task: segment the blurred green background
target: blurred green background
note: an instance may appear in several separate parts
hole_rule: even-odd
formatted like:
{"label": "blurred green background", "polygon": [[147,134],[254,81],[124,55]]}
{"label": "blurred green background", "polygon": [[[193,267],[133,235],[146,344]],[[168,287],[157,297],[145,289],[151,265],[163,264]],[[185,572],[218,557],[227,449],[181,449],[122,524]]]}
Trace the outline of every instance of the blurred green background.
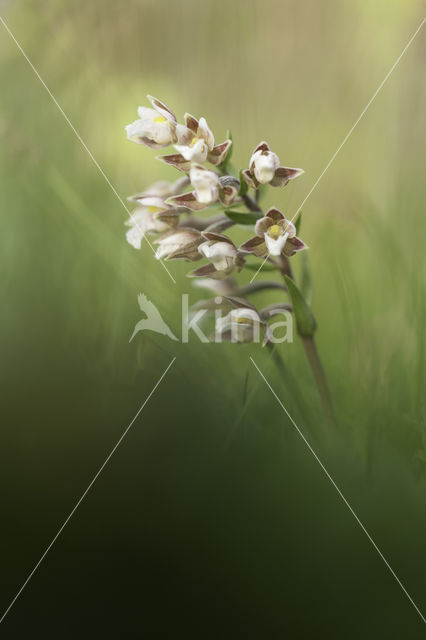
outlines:
{"label": "blurred green background", "polygon": [[[1,626],[3,637],[17,638],[40,632],[47,638],[100,637],[108,633],[146,637],[424,638],[424,624],[249,361],[252,355],[288,408],[418,606],[426,612],[425,546],[426,532],[425,278],[424,217],[425,37],[421,32],[303,209],[302,238],[308,243],[315,281],[314,309],[319,325],[317,339],[338,414],[340,434],[328,438],[315,386],[299,341],[280,350],[296,381],[303,402],[298,404],[278,376],[270,357],[259,345],[201,345],[195,337],[185,346],[149,332],[127,342],[140,315],[136,295],[142,291],[155,303],[174,330],[179,333],[181,292],[189,292],[191,303],[206,295],[186,278],[187,263],[170,263],[175,286],[145,244],[139,253],[125,242],[125,212],[4,28],[0,24],[1,326],[1,483],[2,491],[1,609],[5,609],[174,355],[176,362]],[[266,203],[293,214],[421,21],[422,1],[206,0],[44,1],[0,2],[0,13],[121,196],[139,191],[157,178],[174,179],[175,171],[153,160],[155,152],[127,141],[124,130],[148,92],[162,99],[182,118],[184,111],[206,117],[219,142],[232,129],[235,165],[245,168],[255,144],[266,138],[285,165],[305,168],[305,176],[267,196]],[[279,294],[252,297],[259,306],[279,300]],[[240,227],[233,236],[241,240],[249,235]],[[244,404],[244,386],[248,375],[248,403]]]}

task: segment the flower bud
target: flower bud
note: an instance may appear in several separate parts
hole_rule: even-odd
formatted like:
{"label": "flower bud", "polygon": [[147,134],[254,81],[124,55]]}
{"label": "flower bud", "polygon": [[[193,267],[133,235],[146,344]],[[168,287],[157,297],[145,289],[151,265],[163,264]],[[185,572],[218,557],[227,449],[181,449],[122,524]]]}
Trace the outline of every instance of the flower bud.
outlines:
{"label": "flower bud", "polygon": [[198,251],[198,247],[204,240],[199,231],[191,228],[181,227],[167,233],[154,242],[159,245],[156,254],[156,259],[183,259],[189,261],[196,261],[202,258]]}
{"label": "flower bud", "polygon": [[216,202],[219,196],[219,177],[215,172],[204,169],[202,166],[194,165],[190,171],[190,179],[191,183],[194,188],[194,195],[199,202],[206,204]]}
{"label": "flower bud", "polygon": [[259,150],[254,153],[251,158],[250,165],[257,180],[260,184],[266,184],[271,182],[274,177],[276,169],[279,167],[280,163],[278,156],[273,152],[269,151]]}
{"label": "flower bud", "polygon": [[243,343],[257,341],[259,340],[260,330],[262,323],[259,315],[255,310],[250,308],[241,307],[232,310],[226,316],[217,318],[216,323],[216,334],[218,338],[228,340],[235,343]]}

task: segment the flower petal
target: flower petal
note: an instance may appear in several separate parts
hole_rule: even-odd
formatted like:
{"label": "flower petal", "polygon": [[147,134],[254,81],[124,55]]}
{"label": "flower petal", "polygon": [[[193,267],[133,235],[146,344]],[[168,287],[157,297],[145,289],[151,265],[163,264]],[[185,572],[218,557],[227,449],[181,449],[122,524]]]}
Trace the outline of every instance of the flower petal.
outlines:
{"label": "flower petal", "polygon": [[256,236],[243,243],[239,248],[239,250],[245,253],[251,253],[259,257],[265,257],[268,253],[267,249],[266,244],[263,237],[261,238]]}
{"label": "flower petal", "polygon": [[164,180],[160,180],[153,183],[142,192],[128,196],[126,200],[141,202],[147,198],[155,197],[162,201],[162,205],[164,206],[164,200],[168,197],[182,192],[189,184],[189,180],[187,176],[183,176],[175,181],[174,183]]}
{"label": "flower petal", "polygon": [[194,137],[193,131],[184,125],[178,124],[176,126],[176,132],[177,140],[179,145],[189,145]]}
{"label": "flower petal", "polygon": [[147,136],[147,131],[146,124],[141,118],[128,125],[125,128],[128,139],[139,144],[143,144],[151,148],[156,149],[160,149],[169,146],[170,142],[164,144],[160,144],[156,142]]}
{"label": "flower petal", "polygon": [[226,242],[234,246],[235,246],[232,240],[227,236],[223,234],[208,231],[204,231],[203,233],[202,231],[202,236],[208,240],[216,242]]}
{"label": "flower petal", "polygon": [[173,122],[176,124],[177,121],[175,115],[169,107],[153,96],[147,95],[147,97],[156,110],[168,120]]}
{"label": "flower petal", "polygon": [[231,272],[234,266],[234,258],[237,254],[237,250],[234,245],[226,242],[215,242],[207,241],[198,246],[198,251],[212,263],[217,270],[227,270]]}
{"label": "flower petal", "polygon": [[159,116],[159,112],[153,109],[139,106],[138,111],[140,119],[135,121],[126,127],[127,137],[132,140],[144,144],[153,148],[163,148],[177,141],[176,130],[176,125],[172,120],[168,119],[163,116]]}
{"label": "flower petal", "polygon": [[233,203],[236,199],[238,197],[241,186],[240,180],[235,177],[231,175],[227,175],[219,177],[219,199],[226,207]]}
{"label": "flower petal", "polygon": [[148,195],[143,197],[135,200],[140,203],[142,206],[149,207],[154,207],[159,210],[163,210],[169,208],[165,204],[165,203],[164,199],[157,197]]}
{"label": "flower petal", "polygon": [[224,187],[219,190],[219,199],[222,204],[226,207],[233,203],[238,195],[238,189],[229,185]]}
{"label": "flower petal", "polygon": [[270,151],[265,151],[257,150],[252,156],[249,167],[251,171],[255,176],[258,182],[262,184],[269,184],[273,178],[280,162],[277,154]]}
{"label": "flower petal", "polygon": [[254,149],[253,154],[257,152],[258,151],[270,151],[270,148],[267,142],[263,141],[262,142],[258,144],[256,148]]}
{"label": "flower petal", "polygon": [[285,219],[285,217],[283,213],[279,210],[275,208],[271,208],[267,211],[266,216],[272,219],[276,224]]}
{"label": "flower petal", "polygon": [[140,249],[142,240],[145,234],[145,232],[141,226],[134,225],[128,230],[126,234],[126,238],[129,244],[133,246],[136,249]]}
{"label": "flower petal", "polygon": [[194,134],[194,136],[197,132],[199,124],[198,120],[195,117],[188,113],[184,113],[184,120],[187,128],[191,130]]}
{"label": "flower petal", "polygon": [[263,237],[265,233],[266,233],[268,229],[275,222],[270,218],[272,217],[263,216],[265,217],[261,218],[256,222],[255,227],[255,234],[260,237]]}
{"label": "flower petal", "polygon": [[245,298],[234,296],[224,295],[224,298],[232,304],[234,308],[241,308],[246,309],[248,308],[254,310],[257,314],[257,310],[255,306]]}
{"label": "flower petal", "polygon": [[283,167],[278,167],[275,172],[274,176],[270,183],[272,186],[279,187],[285,186],[289,181],[299,176],[304,173],[303,169]]}
{"label": "flower petal", "polygon": [[254,150],[251,156],[249,163],[249,168],[252,172],[255,159],[263,152],[270,152],[270,148],[268,144],[265,142],[260,142]]}
{"label": "flower petal", "polygon": [[214,165],[220,164],[224,159],[233,141],[229,139],[213,147],[209,152],[207,158],[210,163]]}
{"label": "flower petal", "polygon": [[216,172],[208,170],[203,165],[193,164],[190,171],[190,177],[191,183],[194,189],[195,197],[201,202],[205,204],[210,204],[217,201],[219,194],[219,178]]}
{"label": "flower petal", "polygon": [[188,192],[183,194],[171,197],[167,199],[166,203],[175,206],[188,208],[194,211],[199,211],[210,205],[198,201],[195,195],[195,192]]}
{"label": "flower petal", "polygon": [[185,160],[192,162],[199,163],[203,163],[206,159],[208,154],[208,150],[207,143],[201,138],[195,142],[194,146],[179,145],[175,145],[176,150],[183,156]]}
{"label": "flower petal", "polygon": [[189,172],[191,166],[191,162],[186,160],[181,154],[168,154],[170,155],[157,156],[157,160],[158,159],[165,163],[173,166],[177,169],[185,172]]}
{"label": "flower petal", "polygon": [[267,232],[264,237],[264,238],[269,254],[273,256],[277,256],[281,255],[281,253],[286,244],[288,237],[286,234],[281,235],[275,238],[270,235]]}
{"label": "flower petal", "polygon": [[256,189],[259,185],[255,177],[251,172],[249,169],[247,169],[242,171],[242,176],[245,181],[248,185],[248,186]]}
{"label": "flower petal", "polygon": [[301,239],[297,237],[288,238],[283,250],[283,254],[288,257],[289,257],[298,252],[309,248]]}
{"label": "flower petal", "polygon": [[185,227],[180,227],[175,230],[169,231],[153,242],[159,245],[156,254],[157,259],[163,258],[167,260],[176,259],[182,259],[190,261],[200,260],[201,256],[198,251],[198,247],[204,240],[199,232],[193,229]]}
{"label": "flower petal", "polygon": [[172,209],[169,209],[164,211],[160,212],[154,214],[154,219],[162,222],[169,227],[173,228],[177,227],[179,222],[180,212]]}
{"label": "flower petal", "polygon": [[[202,266],[188,273],[186,277],[207,277],[217,279],[219,273],[211,262],[207,264]],[[226,277],[226,274],[223,276]]]}
{"label": "flower petal", "polygon": [[215,142],[213,134],[209,127],[205,118],[201,117],[199,121],[198,132],[197,130],[197,135],[205,140],[207,145],[210,152],[214,147]]}

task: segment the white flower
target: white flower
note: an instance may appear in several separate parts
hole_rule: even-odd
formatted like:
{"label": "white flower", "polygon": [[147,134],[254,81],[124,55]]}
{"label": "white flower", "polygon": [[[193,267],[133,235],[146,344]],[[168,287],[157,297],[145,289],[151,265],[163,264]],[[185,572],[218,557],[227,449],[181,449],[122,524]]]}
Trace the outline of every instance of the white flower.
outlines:
{"label": "white flower", "polygon": [[288,182],[304,173],[302,169],[299,169],[280,166],[280,160],[276,153],[272,152],[266,142],[261,142],[255,149],[250,159],[249,168],[242,172],[243,177],[249,186],[254,188],[258,188],[259,184],[271,184],[272,186],[279,187],[285,186]]}
{"label": "white flower", "polygon": [[280,256],[288,238],[294,238],[296,234],[295,226],[290,221],[286,221],[285,225],[274,224],[269,227],[265,233],[264,238],[269,254],[273,256]]}
{"label": "white flower", "polygon": [[193,115],[186,113],[184,117],[185,125],[177,124],[176,129],[177,143],[175,147],[178,153],[158,157],[165,163],[171,165],[184,172],[189,172],[191,166],[191,162],[202,163],[207,160],[214,165],[218,165],[222,163],[229,152],[232,143],[233,142],[229,139],[222,143],[215,145],[215,140],[212,132],[208,126],[205,118],[200,118],[199,122]]}
{"label": "white flower", "polygon": [[214,171],[210,171],[200,164],[192,164],[190,168],[190,179],[194,190],[167,198],[166,203],[175,207],[185,207],[193,211],[199,211],[207,207],[218,200],[226,207],[235,201],[238,196],[238,192],[240,184],[238,180],[232,176],[225,176],[219,177]]}
{"label": "white flower", "polygon": [[192,285],[197,288],[205,289],[213,292],[222,296],[236,295],[238,288],[235,281],[231,278],[227,278],[222,280],[218,280],[213,278],[204,277],[206,278],[194,279]]}
{"label": "white flower", "polygon": [[198,246],[203,242],[203,238],[200,232],[191,228],[182,227],[175,230],[170,231],[154,242],[159,245],[156,254],[156,259],[183,259],[189,261],[195,261],[202,258],[198,251]]}
{"label": "white flower", "polygon": [[194,137],[189,145],[175,145],[176,150],[181,154],[186,161],[194,162],[198,163],[202,163],[206,161],[208,152],[209,150],[206,142],[202,138]]}
{"label": "white flower", "polygon": [[259,257],[263,257],[269,255],[275,256],[284,255],[288,257],[301,250],[308,249],[303,241],[296,236],[296,229],[294,225],[291,221],[286,219],[282,212],[272,207],[266,214],[266,215],[257,221],[255,227],[255,237],[251,238],[240,246],[240,251],[251,253]]}
{"label": "white flower", "polygon": [[240,272],[245,261],[230,238],[223,234],[210,231],[205,231],[201,234],[204,241],[197,247],[200,254],[208,259],[209,263],[189,273],[187,277],[206,277],[216,279],[224,279],[235,269]]}
{"label": "white flower", "polygon": [[199,165],[193,165],[190,171],[190,179],[191,183],[194,188],[194,194],[197,200],[202,203],[209,204],[217,201],[219,194],[219,177],[215,172],[210,171]]}
{"label": "white flower", "polygon": [[259,315],[255,310],[250,308],[241,307],[232,310],[226,316],[217,318],[216,323],[216,333],[217,337],[223,338],[231,341],[235,343],[244,343],[248,342],[259,341],[260,327],[262,323]]}
{"label": "white flower", "polygon": [[138,111],[139,119],[126,126],[127,138],[140,144],[144,144],[152,148],[158,149],[168,146],[177,141],[176,128],[176,118],[172,111],[165,105],[155,98],[148,96],[154,108],[150,108],[139,106]]}
{"label": "white flower", "polygon": [[194,117],[189,114],[185,114],[185,119],[186,125],[178,125],[177,130],[177,136],[179,144],[175,145],[176,150],[182,155],[185,160],[198,163],[202,163],[206,161],[208,153],[212,151],[215,145],[214,137],[206,121],[202,116],[198,122]]}
{"label": "white flower", "polygon": [[126,223],[130,228],[126,235],[127,240],[135,249],[140,249],[142,240],[146,232],[154,232],[161,233],[170,229],[170,224],[157,218],[155,215],[165,210],[162,199],[156,198],[147,198],[144,198],[144,204],[135,209],[131,215],[130,219]]}
{"label": "white flower", "polygon": [[216,242],[207,240],[198,247],[198,251],[210,261],[218,271],[222,270],[226,270],[233,267],[234,258],[238,252],[235,246],[229,242]]}
{"label": "white flower", "polygon": [[267,184],[273,179],[276,170],[280,165],[279,157],[274,152],[258,150],[251,156],[250,165],[251,169],[257,180],[260,184]]}

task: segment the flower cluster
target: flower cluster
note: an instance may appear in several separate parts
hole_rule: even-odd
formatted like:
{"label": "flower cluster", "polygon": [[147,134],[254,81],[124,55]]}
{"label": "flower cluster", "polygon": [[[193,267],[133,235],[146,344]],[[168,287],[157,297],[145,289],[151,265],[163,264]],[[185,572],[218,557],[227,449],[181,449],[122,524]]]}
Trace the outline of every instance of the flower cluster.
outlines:
{"label": "flower cluster", "polygon": [[[139,119],[128,125],[126,129],[128,139],[156,150],[173,145],[175,152],[157,158],[185,174],[174,182],[159,181],[128,199],[137,204],[128,223],[127,241],[136,249],[140,249],[144,234],[155,234],[156,258],[162,260],[183,260],[194,262],[205,259],[206,263],[188,273],[188,277],[204,279],[207,287],[219,292],[219,280],[224,282],[224,288],[235,290],[237,298],[241,291],[231,277],[231,273],[241,271],[250,255],[269,260],[280,273],[288,273],[288,257],[308,247],[296,234],[296,226],[279,210],[273,207],[264,214],[259,204],[260,186],[282,187],[303,173],[302,169],[281,166],[278,155],[272,151],[266,142],[259,143],[252,153],[247,169],[236,172],[231,163],[232,143],[231,137],[218,144],[204,116],[198,119],[188,113],[184,114],[183,123],[179,123],[172,110],[158,99],[148,95],[152,108],[142,106],[138,108]],[[260,317],[256,309],[243,298],[243,306],[228,313],[216,330],[223,336],[233,327],[238,326],[242,341],[252,333],[253,313]],[[238,246],[224,232],[236,224],[254,226],[255,235]],[[212,208],[220,211],[211,217],[194,215]],[[245,207],[246,212],[234,210],[237,206]],[[254,196],[250,195],[250,189],[254,189]]]}

